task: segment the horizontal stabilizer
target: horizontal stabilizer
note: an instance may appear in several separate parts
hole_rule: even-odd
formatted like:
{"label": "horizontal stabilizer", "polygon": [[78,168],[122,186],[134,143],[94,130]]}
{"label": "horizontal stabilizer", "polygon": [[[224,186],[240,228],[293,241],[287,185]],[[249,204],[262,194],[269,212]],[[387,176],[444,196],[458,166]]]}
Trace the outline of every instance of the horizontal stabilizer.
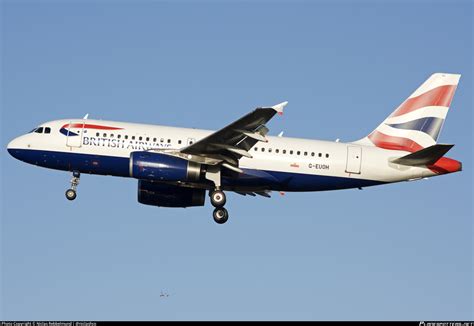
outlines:
{"label": "horizontal stabilizer", "polygon": [[422,166],[431,165],[438,161],[442,157],[455,145],[449,144],[436,144],[399,158],[391,160],[393,163],[411,166]]}

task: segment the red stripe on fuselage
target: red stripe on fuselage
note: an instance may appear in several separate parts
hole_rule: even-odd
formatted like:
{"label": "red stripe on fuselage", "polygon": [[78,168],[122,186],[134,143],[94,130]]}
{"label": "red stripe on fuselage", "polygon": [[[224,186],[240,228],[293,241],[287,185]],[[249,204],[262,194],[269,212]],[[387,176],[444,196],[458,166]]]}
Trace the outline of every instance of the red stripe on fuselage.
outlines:
{"label": "red stripe on fuselage", "polygon": [[390,117],[400,116],[406,113],[411,112],[424,107],[429,106],[438,106],[449,107],[450,105],[456,89],[456,85],[444,85],[435,88],[418,96],[405,100],[392,114]]}
{"label": "red stripe on fuselage", "polygon": [[386,149],[393,150],[399,150],[413,152],[423,149],[423,147],[414,141],[407,138],[402,137],[390,136],[382,133],[378,131],[373,131],[368,137],[374,144],[375,146]]}
{"label": "red stripe on fuselage", "polygon": [[66,124],[61,128],[84,128],[82,127],[89,129],[110,130],[123,130],[123,128],[112,127],[106,126],[97,125],[91,124],[87,124],[76,123],[72,124]]}

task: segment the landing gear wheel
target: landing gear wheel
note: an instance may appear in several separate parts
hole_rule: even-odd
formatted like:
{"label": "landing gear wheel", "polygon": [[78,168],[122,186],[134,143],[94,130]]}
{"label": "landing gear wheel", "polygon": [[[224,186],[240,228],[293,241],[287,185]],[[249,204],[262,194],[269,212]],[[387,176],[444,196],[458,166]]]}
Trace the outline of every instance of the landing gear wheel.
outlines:
{"label": "landing gear wheel", "polygon": [[227,209],[226,209],[222,207],[217,207],[213,212],[213,217],[215,222],[219,224],[223,224],[227,222],[229,215]]}
{"label": "landing gear wheel", "polygon": [[224,192],[219,190],[214,190],[216,191],[212,191],[210,195],[211,204],[215,207],[217,208],[222,207],[225,205],[226,201],[226,197]]}
{"label": "landing gear wheel", "polygon": [[68,189],[65,194],[67,199],[72,201],[73,200],[75,199],[77,195],[75,190],[73,189]]}

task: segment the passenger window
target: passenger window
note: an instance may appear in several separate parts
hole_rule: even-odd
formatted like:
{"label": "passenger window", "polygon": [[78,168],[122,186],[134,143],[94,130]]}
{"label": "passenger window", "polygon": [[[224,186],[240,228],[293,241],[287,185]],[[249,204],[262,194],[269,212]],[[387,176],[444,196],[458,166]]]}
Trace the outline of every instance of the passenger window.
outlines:
{"label": "passenger window", "polygon": [[157,138],[155,138],[157,137],[153,138],[153,142],[156,142]]}
{"label": "passenger window", "polygon": [[160,142],[163,143],[164,141],[163,137],[162,139],[161,137]]}
{"label": "passenger window", "polygon": [[304,152],[304,156],[307,156],[308,153],[306,152]]}
{"label": "passenger window", "polygon": [[149,137],[146,137],[146,138],[147,143],[150,139]]}
{"label": "passenger window", "polygon": [[314,151],[313,153],[312,151],[311,156],[313,156],[314,158],[315,154]]}
{"label": "passenger window", "polygon": [[255,147],[254,150],[257,151],[258,151],[258,147]]}
{"label": "passenger window", "polygon": [[139,141],[142,141],[143,137],[141,135],[139,138]]}
{"label": "passenger window", "polygon": [[286,150],[283,150],[283,154],[286,154]]}
{"label": "passenger window", "polygon": [[276,149],[275,152],[278,153],[279,153],[279,149]]}
{"label": "passenger window", "polygon": [[103,137],[107,137],[107,134],[105,133],[104,132]]}
{"label": "passenger window", "polygon": [[45,127],[45,133],[48,134],[51,132],[51,128],[49,127]]}
{"label": "passenger window", "polygon": [[113,138],[114,136],[114,134],[110,134],[110,137]]}
{"label": "passenger window", "polygon": [[290,155],[294,154],[293,153],[293,150],[290,150]]}
{"label": "passenger window", "polygon": [[169,139],[168,138],[167,143],[171,143],[171,139]]}
{"label": "passenger window", "polygon": [[125,135],[124,138],[127,139],[128,139],[128,135]]}
{"label": "passenger window", "polygon": [[297,155],[300,155],[300,151],[297,151]]}
{"label": "passenger window", "polygon": [[117,138],[120,139],[121,137],[120,133],[118,136],[117,134]]}
{"label": "passenger window", "polygon": [[98,131],[96,134],[96,137],[99,137],[100,135],[100,133]]}
{"label": "passenger window", "polygon": [[135,136],[130,137],[133,139],[131,140],[135,140]]}
{"label": "passenger window", "polygon": [[264,152],[265,150],[265,148],[261,148],[261,151]]}
{"label": "passenger window", "polygon": [[36,133],[43,133],[43,127],[40,127],[36,129],[35,132]]}
{"label": "passenger window", "polygon": [[181,144],[183,142],[180,140],[178,140],[178,144]]}
{"label": "passenger window", "polygon": [[326,154],[326,158],[329,158],[329,154]]}
{"label": "passenger window", "polygon": [[318,157],[322,157],[322,153],[320,153],[319,152]]}
{"label": "passenger window", "polygon": [[272,151],[271,147],[270,149],[269,147],[268,152],[271,153]]}

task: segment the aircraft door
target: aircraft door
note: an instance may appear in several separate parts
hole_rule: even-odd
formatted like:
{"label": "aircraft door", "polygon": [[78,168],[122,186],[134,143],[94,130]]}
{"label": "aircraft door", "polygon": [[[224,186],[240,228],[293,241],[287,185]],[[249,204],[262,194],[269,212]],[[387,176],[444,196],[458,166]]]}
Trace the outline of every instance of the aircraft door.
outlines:
{"label": "aircraft door", "polygon": [[71,122],[62,128],[64,132],[66,135],[66,145],[72,147],[81,147],[82,143],[83,134],[84,126],[84,121],[71,121]]}
{"label": "aircraft door", "polygon": [[347,173],[360,174],[361,172],[362,147],[352,146],[348,146],[347,149],[347,156],[346,171]]}

